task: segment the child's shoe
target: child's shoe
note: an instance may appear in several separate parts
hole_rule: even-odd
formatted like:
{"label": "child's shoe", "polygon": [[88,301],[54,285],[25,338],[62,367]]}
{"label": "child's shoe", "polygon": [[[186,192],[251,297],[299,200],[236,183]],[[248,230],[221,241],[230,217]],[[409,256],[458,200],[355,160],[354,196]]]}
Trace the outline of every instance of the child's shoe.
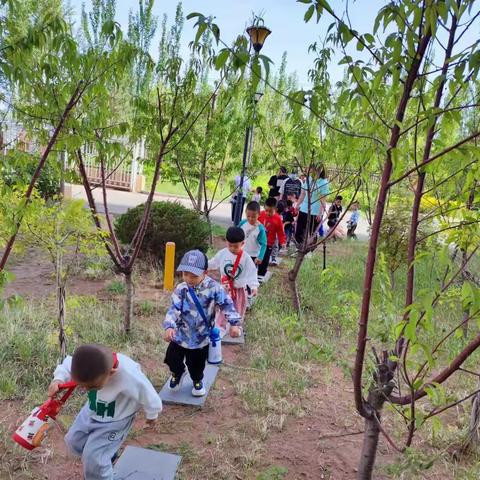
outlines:
{"label": "child's shoe", "polygon": [[265,282],[265,276],[261,275],[258,275],[257,278],[258,278],[258,282],[261,284]]}
{"label": "child's shoe", "polygon": [[178,391],[180,388],[183,380],[186,374],[186,370],[179,376],[175,376],[177,375],[172,374],[170,378],[169,387],[171,391]]}
{"label": "child's shoe", "polygon": [[201,380],[197,382],[194,382],[192,390],[192,395],[196,397],[200,397],[205,395],[206,394],[206,390],[205,388],[202,380]]}

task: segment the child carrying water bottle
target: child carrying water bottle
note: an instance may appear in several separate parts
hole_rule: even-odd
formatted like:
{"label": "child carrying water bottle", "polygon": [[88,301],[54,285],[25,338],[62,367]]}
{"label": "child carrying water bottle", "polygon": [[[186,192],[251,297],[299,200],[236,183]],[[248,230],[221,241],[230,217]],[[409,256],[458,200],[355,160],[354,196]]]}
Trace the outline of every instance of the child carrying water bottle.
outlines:
{"label": "child carrying water bottle", "polygon": [[207,275],[208,260],[205,254],[198,250],[191,250],[184,255],[177,270],[182,273],[184,281],[177,286],[172,294],[171,305],[167,312],[164,323],[164,340],[169,342],[164,362],[170,367],[171,375],[169,386],[172,391],[179,390],[186,372],[185,363],[193,383],[192,396],[203,396],[206,392],[203,382],[204,371],[208,355],[211,331],[215,323],[215,310],[218,306],[232,326],[230,330],[231,337],[238,337],[240,333],[238,325],[241,319],[234,306],[231,298],[220,284]]}

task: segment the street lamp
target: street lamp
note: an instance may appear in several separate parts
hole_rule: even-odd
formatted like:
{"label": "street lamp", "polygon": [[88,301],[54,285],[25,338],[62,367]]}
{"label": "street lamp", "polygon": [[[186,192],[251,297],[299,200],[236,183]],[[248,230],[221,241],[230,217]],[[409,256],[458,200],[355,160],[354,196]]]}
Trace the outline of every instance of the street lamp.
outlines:
{"label": "street lamp", "polygon": [[[234,223],[237,227],[241,221],[244,201],[243,189],[246,173],[247,158],[250,162],[250,160],[253,149],[253,138],[254,132],[253,123],[255,119],[256,111],[256,106],[263,94],[258,92],[256,92],[254,96],[254,110],[251,124],[247,126],[246,131],[243,155],[242,164],[242,169],[236,197],[234,215]],[[257,56],[262,48],[266,39],[271,32],[272,31],[264,26],[253,25],[247,28],[246,30],[250,38],[251,44],[255,52],[255,56]]]}

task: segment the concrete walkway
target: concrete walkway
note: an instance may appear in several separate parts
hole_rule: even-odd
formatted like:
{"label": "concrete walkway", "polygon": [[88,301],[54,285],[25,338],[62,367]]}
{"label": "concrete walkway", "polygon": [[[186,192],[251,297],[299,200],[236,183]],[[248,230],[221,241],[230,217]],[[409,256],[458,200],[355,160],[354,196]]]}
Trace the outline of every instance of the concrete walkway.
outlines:
{"label": "concrete walkway", "polygon": [[[135,193],[111,189],[107,189],[107,196],[110,214],[117,215],[125,213],[127,210],[145,202],[147,198],[147,194],[141,193]],[[231,226],[231,206],[229,202],[221,202],[211,213],[211,219],[213,223],[225,227]],[[155,200],[160,201],[167,201],[178,202],[188,208],[192,208],[192,204],[188,198],[174,196],[161,194],[155,194]],[[358,240],[368,240],[368,224],[363,213],[356,231]],[[95,188],[92,192],[99,211],[100,213],[104,213],[103,201],[101,188]],[[83,199],[86,203],[87,201],[83,186],[77,185],[72,185],[72,194],[74,199]],[[346,220],[351,216],[348,212],[342,224],[346,231]]]}

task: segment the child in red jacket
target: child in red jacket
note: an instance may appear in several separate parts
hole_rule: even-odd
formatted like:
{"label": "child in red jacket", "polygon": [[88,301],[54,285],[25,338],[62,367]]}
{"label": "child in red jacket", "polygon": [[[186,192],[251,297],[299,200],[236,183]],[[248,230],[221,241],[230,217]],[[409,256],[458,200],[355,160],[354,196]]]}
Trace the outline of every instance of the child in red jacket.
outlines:
{"label": "child in red jacket", "polygon": [[267,248],[261,264],[258,270],[258,277],[260,282],[263,281],[268,269],[271,253],[277,239],[281,249],[284,247],[286,242],[286,236],[284,230],[282,217],[276,212],[277,202],[276,198],[270,197],[265,201],[265,210],[261,212],[258,221],[264,225],[267,235]]}

